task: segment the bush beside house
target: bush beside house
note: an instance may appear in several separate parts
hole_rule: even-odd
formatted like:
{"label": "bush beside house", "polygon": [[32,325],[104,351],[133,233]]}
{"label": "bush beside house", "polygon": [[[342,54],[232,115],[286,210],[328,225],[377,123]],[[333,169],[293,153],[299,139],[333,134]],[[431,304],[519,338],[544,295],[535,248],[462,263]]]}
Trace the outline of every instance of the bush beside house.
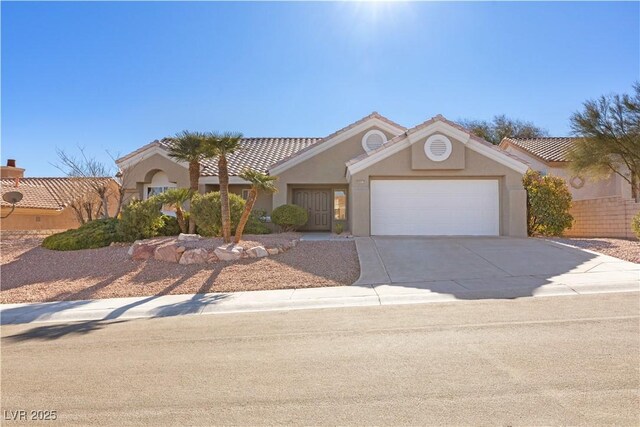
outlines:
{"label": "bush beside house", "polygon": [[277,225],[280,226],[283,231],[293,231],[307,223],[308,217],[307,211],[303,208],[296,205],[286,204],[278,207],[273,210],[271,216],[272,222]]}
{"label": "bush beside house", "polygon": [[108,246],[113,242],[119,241],[120,237],[118,231],[118,220],[113,217],[108,219],[99,219],[84,224],[78,228],[51,235],[44,239],[42,246],[48,249],[64,251],[97,248]]}
{"label": "bush beside house", "polygon": [[632,228],[637,238],[640,239],[640,211],[639,213],[635,215],[632,221]]}
{"label": "bush beside house", "polygon": [[527,193],[527,229],[529,236],[537,235],[550,236],[560,236],[566,229],[571,228],[573,218],[569,211],[571,207],[572,196],[564,180],[561,178],[549,175],[544,177],[540,172],[530,170],[525,175],[523,179],[523,183]]}

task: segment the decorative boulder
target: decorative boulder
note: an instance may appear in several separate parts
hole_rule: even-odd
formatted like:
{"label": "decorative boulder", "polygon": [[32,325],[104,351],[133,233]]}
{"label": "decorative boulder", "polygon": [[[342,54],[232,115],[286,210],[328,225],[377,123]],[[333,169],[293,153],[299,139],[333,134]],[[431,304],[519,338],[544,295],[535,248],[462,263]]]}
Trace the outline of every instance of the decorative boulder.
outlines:
{"label": "decorative boulder", "polygon": [[178,262],[182,254],[185,250],[185,247],[181,246],[171,243],[159,246],[155,249],[154,256],[156,260],[168,262]]}
{"label": "decorative boulder", "polygon": [[240,259],[242,256],[244,251],[242,247],[231,244],[229,245],[217,247],[214,251],[215,255],[217,256],[219,260],[224,261],[232,261]]}
{"label": "decorative boulder", "polygon": [[197,248],[195,249],[190,249],[185,251],[182,255],[179,261],[180,264],[188,265],[189,264],[201,264],[207,262],[209,255],[205,249],[201,248]]}
{"label": "decorative boulder", "polygon": [[266,249],[262,246],[257,246],[247,250],[247,253],[249,257],[254,258],[258,258],[268,256],[269,254]]}
{"label": "decorative boulder", "polygon": [[191,241],[200,240],[201,238],[201,236],[197,234],[190,234],[180,233],[177,239],[179,241]]}
{"label": "decorative boulder", "polygon": [[134,254],[134,249],[135,251],[136,246],[140,245],[141,241],[140,240],[136,240],[131,246],[128,251],[128,255],[131,256]]}
{"label": "decorative boulder", "polygon": [[219,259],[216,255],[215,253],[208,253],[207,263],[214,263],[219,261]]}
{"label": "decorative boulder", "polygon": [[137,260],[139,261],[146,260],[153,257],[156,248],[152,245],[142,244],[135,244],[131,247],[130,252],[133,260]]}
{"label": "decorative boulder", "polygon": [[269,255],[275,255],[279,254],[279,252],[278,248],[268,248],[267,251]]}

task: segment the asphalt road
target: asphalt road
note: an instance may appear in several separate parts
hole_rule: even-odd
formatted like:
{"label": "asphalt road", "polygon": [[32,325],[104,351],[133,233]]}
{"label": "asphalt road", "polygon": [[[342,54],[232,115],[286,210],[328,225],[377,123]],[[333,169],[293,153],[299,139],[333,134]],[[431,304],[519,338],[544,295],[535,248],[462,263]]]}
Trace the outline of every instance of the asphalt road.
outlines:
{"label": "asphalt road", "polygon": [[585,296],[475,301],[437,304],[216,315],[64,325],[37,324],[2,327],[2,418],[21,410],[57,410],[57,420],[44,425],[204,425],[317,424],[436,425],[638,425],[640,421],[639,390],[640,342],[638,293]]}

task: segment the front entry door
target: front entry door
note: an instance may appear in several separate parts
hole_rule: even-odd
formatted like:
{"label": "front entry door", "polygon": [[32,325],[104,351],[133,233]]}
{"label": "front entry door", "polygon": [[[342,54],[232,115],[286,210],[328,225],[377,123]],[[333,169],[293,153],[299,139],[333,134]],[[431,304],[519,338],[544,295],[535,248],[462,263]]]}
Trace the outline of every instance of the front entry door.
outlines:
{"label": "front entry door", "polygon": [[331,231],[331,205],[330,190],[322,189],[299,189],[294,191],[293,196],[293,203],[306,209],[308,214],[308,220],[303,230],[316,231]]}

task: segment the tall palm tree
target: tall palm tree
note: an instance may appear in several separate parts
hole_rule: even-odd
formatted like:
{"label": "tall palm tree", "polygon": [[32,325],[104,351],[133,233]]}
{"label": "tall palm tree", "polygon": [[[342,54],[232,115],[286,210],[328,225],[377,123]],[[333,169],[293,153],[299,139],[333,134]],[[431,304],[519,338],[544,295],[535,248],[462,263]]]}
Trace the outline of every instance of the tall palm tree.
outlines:
{"label": "tall palm tree", "polygon": [[238,150],[242,137],[242,133],[235,133],[227,132],[222,134],[212,133],[208,133],[204,141],[203,150],[207,158],[218,158],[218,173],[220,194],[223,241],[226,243],[231,243],[231,225],[228,189],[229,183],[227,156]]}
{"label": "tall palm tree", "polygon": [[275,182],[278,178],[250,169],[246,169],[242,174],[238,175],[243,179],[251,183],[251,187],[248,198],[247,198],[244,210],[236,229],[235,238],[235,243],[239,243],[242,237],[243,232],[258,195],[261,192],[272,194],[278,191]]}
{"label": "tall palm tree", "polygon": [[[204,158],[203,145],[206,135],[202,133],[184,130],[178,133],[172,139],[172,143],[168,150],[169,156],[181,161],[188,163],[190,185],[190,189],[193,194],[197,193],[200,174],[200,161]],[[195,219],[191,215],[189,223],[189,233],[195,233]]]}
{"label": "tall palm tree", "polygon": [[192,189],[182,188],[172,188],[157,196],[160,201],[163,205],[169,205],[175,208],[176,212],[176,218],[182,233],[187,233],[187,224],[185,223],[183,207],[186,202],[191,200],[193,193]]}

